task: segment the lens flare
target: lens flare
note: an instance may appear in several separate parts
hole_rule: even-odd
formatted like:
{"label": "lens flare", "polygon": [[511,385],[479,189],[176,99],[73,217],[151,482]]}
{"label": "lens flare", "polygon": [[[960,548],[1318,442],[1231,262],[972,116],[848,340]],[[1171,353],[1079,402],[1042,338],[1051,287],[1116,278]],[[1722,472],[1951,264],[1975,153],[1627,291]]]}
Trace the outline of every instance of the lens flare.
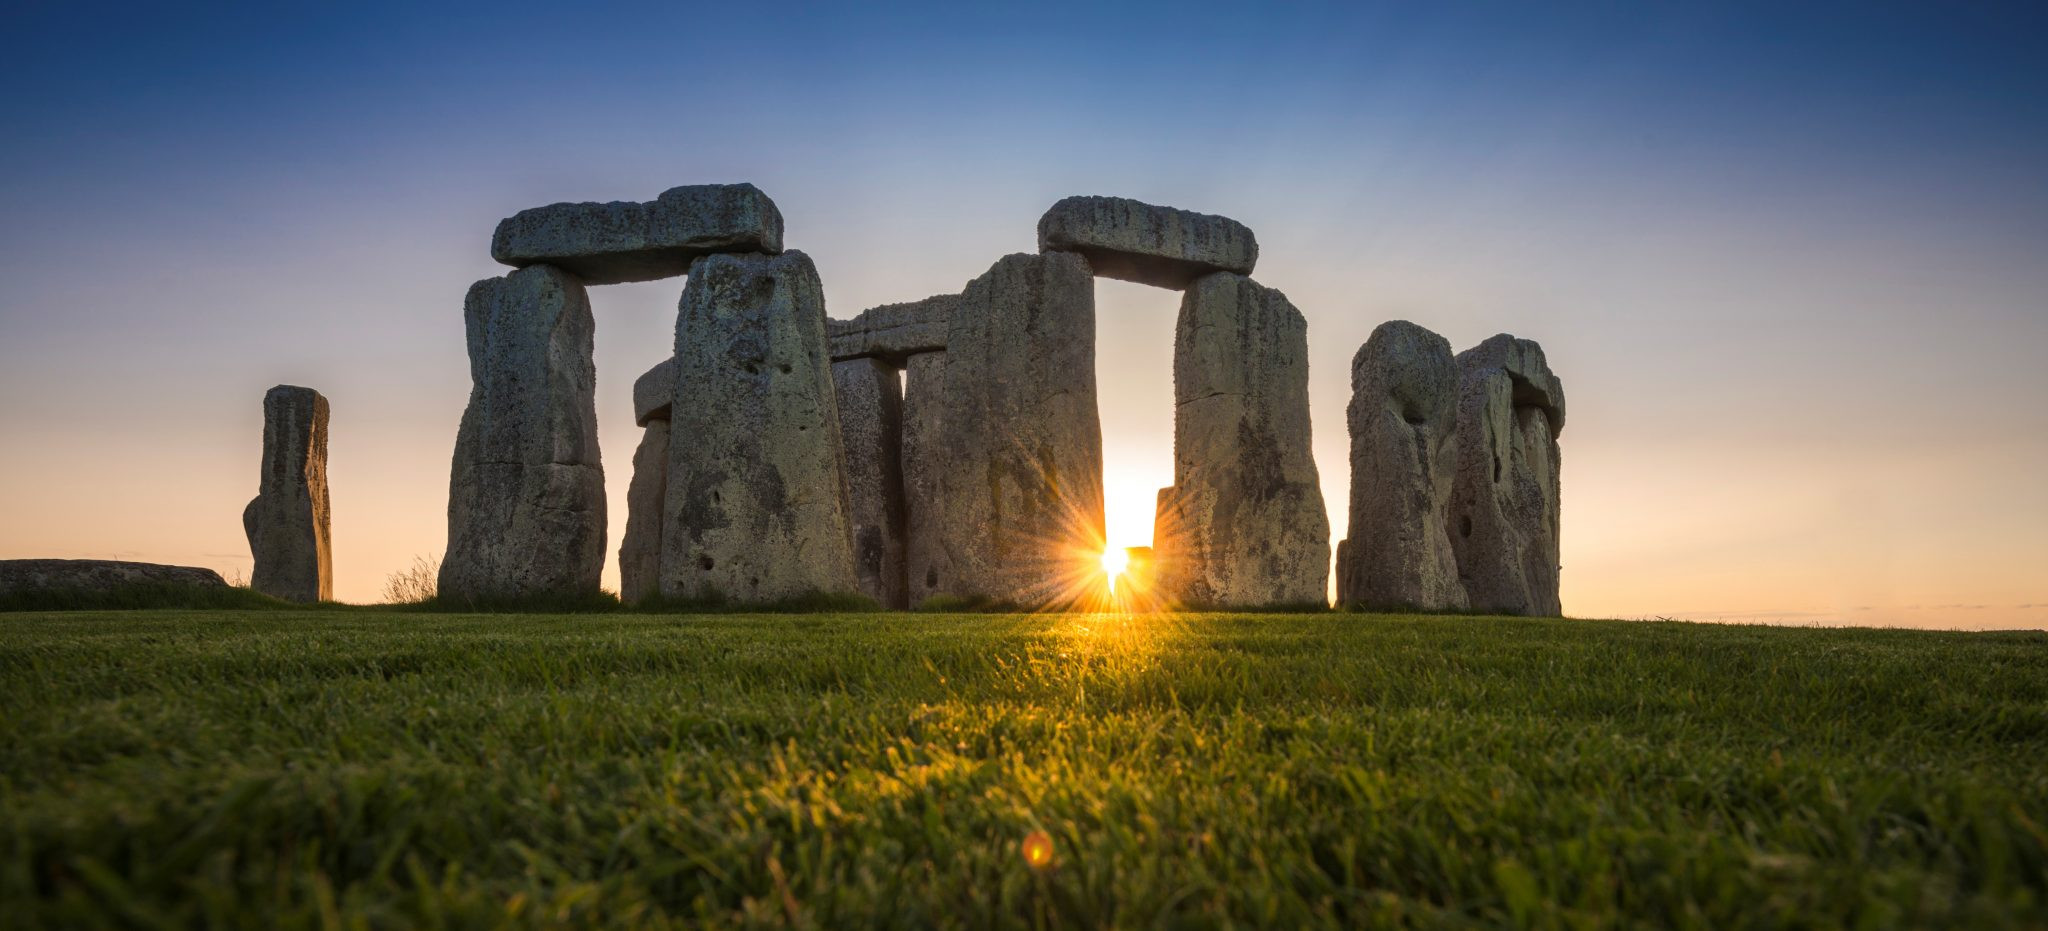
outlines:
{"label": "lens flare", "polygon": [[1023,840],[1021,847],[1021,853],[1027,864],[1034,869],[1044,869],[1052,863],[1054,853],[1052,840],[1045,831],[1036,830],[1029,833]]}

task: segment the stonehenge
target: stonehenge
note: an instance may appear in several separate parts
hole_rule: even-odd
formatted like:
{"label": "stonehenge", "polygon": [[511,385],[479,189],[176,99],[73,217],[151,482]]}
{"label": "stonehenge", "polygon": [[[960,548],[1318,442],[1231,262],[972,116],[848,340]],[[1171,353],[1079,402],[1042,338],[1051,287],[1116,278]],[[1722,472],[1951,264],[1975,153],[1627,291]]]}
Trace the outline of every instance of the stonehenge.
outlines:
{"label": "stonehenge", "polygon": [[327,469],[329,406],[327,399],[311,388],[279,384],[266,392],[263,403],[264,425],[259,491],[243,511],[243,526],[254,558],[250,588],[280,599],[304,604],[333,599],[329,497]]}
{"label": "stonehenge", "polygon": [[1501,614],[1558,615],[1563,612],[1559,592],[1559,448],[1565,405],[1561,381],[1550,371],[1540,345],[1502,333],[1452,358],[1445,339],[1404,320],[1381,325],[1353,360],[1353,396],[1349,412],[1352,463],[1351,534],[1338,548],[1338,603],[1378,609],[1471,610]]}
{"label": "stonehenge", "polygon": [[606,509],[594,403],[593,319],[586,291],[579,278],[554,266],[539,263],[471,286],[464,309],[473,388],[460,424],[451,469],[448,542],[438,581],[440,598],[464,602],[598,593],[606,539]]}
{"label": "stonehenge", "polygon": [[866,356],[832,363],[832,372],[841,429],[856,575],[861,592],[887,608],[908,608],[905,568],[905,500],[901,473],[902,413],[902,385],[896,370],[878,359]]}
{"label": "stonehenge", "polygon": [[950,306],[942,392],[930,397],[930,387],[913,382],[910,388],[931,411],[931,433],[918,447],[930,495],[911,502],[913,548],[907,568],[914,600],[939,595],[1032,606],[1074,601],[1099,576],[1104,520],[1101,438],[1095,384],[1093,279],[1087,261],[1075,253],[1008,255],[971,283]]}
{"label": "stonehenge", "polygon": [[674,368],[678,403],[672,415],[659,592],[677,598],[772,604],[821,592],[856,591],[841,430],[826,342],[824,295],[816,270],[807,255],[792,250],[781,255],[713,254],[693,262],[679,307]]}
{"label": "stonehenge", "polygon": [[1549,369],[1540,345],[1501,333],[1456,356],[1459,370],[1456,473],[1452,489],[1450,538],[1472,609],[1493,613],[1561,615],[1559,592],[1559,435],[1564,425],[1565,405],[1561,382]]}
{"label": "stonehenge", "polygon": [[1351,372],[1352,397],[1347,411],[1351,475],[1349,526],[1364,531],[1338,545],[1337,602],[1380,609],[1452,610],[1469,606],[1449,537],[1448,514],[1455,460],[1458,371],[1448,340],[1411,322],[1393,321],[1381,324],[1354,357]]}
{"label": "stonehenge", "polygon": [[1204,275],[1221,270],[1249,276],[1257,260],[1257,242],[1250,228],[1228,218],[1151,205],[1124,198],[1086,196],[1064,198],[1043,214],[1037,230],[1040,252],[1074,251],[1088,258],[1097,275],[1172,289],[1183,289]]}
{"label": "stonehenge", "polygon": [[622,601],[638,603],[659,593],[662,521],[667,485],[671,414],[676,394],[673,357],[656,365],[634,382],[635,423],[643,429],[642,439],[635,452],[628,494],[628,515],[619,556]]}
{"label": "stonehenge", "polygon": [[1223,608],[1326,602],[1330,558],[1329,523],[1310,446],[1306,321],[1284,295],[1233,272],[1217,272],[1196,280],[1183,296],[1175,337],[1174,486],[1162,495],[1161,518],[1155,525],[1154,555],[1161,587],[1185,604]]}
{"label": "stonehenge", "polygon": [[[518,270],[473,286],[466,306],[474,387],[454,456],[443,595],[466,598],[594,593],[602,566],[605,508],[594,413],[589,285],[683,276],[673,352],[634,382],[634,419],[639,428],[619,559],[621,597],[774,605],[816,594],[860,594],[889,609],[970,604],[1065,608],[1104,604],[1102,439],[1096,384],[1096,276],[1183,291],[1174,344],[1174,484],[1158,493],[1148,597],[1166,606],[1231,608],[1328,603],[1331,531],[1311,447],[1306,319],[1284,294],[1251,278],[1259,252],[1253,231],[1233,219],[1113,197],[1065,197],[1038,220],[1038,252],[1004,256],[958,291],[827,319],[822,281],[808,256],[784,249],[782,214],[758,187],[728,184],[675,187],[649,202],[563,203],[518,212],[496,228],[491,257]],[[1563,391],[1534,343],[1502,335],[1454,357],[1445,339],[1398,320],[1381,326],[1352,361],[1350,534],[1336,548],[1337,601],[1367,607],[1557,614],[1557,497]]]}
{"label": "stonehenge", "polygon": [[587,284],[607,284],[653,280],[686,274],[695,257],[722,252],[781,253],[784,222],[776,205],[752,184],[712,184],[671,188],[652,202],[562,203],[522,211],[498,224],[490,247],[493,260],[519,268],[546,263],[577,276]]}
{"label": "stonehenge", "polygon": [[213,569],[135,562],[91,559],[0,559],[0,597],[41,593],[107,593],[134,586],[188,586],[225,589],[228,583]]}

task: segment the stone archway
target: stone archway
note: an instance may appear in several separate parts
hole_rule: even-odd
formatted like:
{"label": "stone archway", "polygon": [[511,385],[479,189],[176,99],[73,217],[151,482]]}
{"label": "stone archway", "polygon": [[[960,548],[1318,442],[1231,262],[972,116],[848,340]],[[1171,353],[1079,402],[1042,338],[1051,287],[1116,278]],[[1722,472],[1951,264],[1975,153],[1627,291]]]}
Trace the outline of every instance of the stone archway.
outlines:
{"label": "stone archway", "polygon": [[1184,291],[1176,338],[1175,486],[1161,493],[1154,556],[1169,601],[1235,607],[1325,600],[1330,535],[1309,443],[1305,322],[1284,296],[1249,279],[1258,251],[1252,231],[1232,220],[1118,198],[1074,197],[1056,203],[1039,221],[1039,255],[1008,255],[959,294],[874,308],[851,320],[829,322],[835,369],[860,388],[842,392],[842,433],[851,436],[883,435],[895,401],[886,386],[896,367],[907,372],[894,461],[886,441],[848,448],[852,512],[864,586],[893,606],[910,606],[935,597],[1033,606],[1068,603],[1094,591],[1103,541],[1102,456],[1095,379],[1094,275]]}

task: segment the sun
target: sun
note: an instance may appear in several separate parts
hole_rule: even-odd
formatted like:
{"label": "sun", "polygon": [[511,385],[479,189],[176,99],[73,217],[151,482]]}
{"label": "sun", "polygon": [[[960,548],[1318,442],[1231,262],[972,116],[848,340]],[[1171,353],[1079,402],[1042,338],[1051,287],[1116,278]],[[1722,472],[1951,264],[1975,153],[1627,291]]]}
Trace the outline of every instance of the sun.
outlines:
{"label": "sun", "polygon": [[1100,557],[1103,570],[1108,579],[1110,590],[1114,592],[1116,585],[1116,581],[1127,569],[1129,562],[1129,554],[1126,549],[1119,547],[1113,547],[1104,550]]}

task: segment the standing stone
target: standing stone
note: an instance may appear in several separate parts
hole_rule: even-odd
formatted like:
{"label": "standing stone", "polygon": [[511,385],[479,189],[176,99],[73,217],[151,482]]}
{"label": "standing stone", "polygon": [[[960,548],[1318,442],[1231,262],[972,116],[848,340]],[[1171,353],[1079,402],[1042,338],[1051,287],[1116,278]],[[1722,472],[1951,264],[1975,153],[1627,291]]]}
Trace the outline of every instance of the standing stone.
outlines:
{"label": "standing stone", "polygon": [[941,419],[946,406],[946,355],[942,352],[915,354],[906,360],[900,461],[904,483],[906,603],[913,608],[932,595],[939,594],[940,579],[952,579],[952,567],[941,534],[944,510],[939,501],[940,471],[946,460]]}
{"label": "standing stone", "polygon": [[1460,376],[1456,431],[1456,466],[1448,531],[1471,609],[1497,613],[1554,616],[1562,614],[1559,592],[1559,436],[1564,422],[1565,404],[1561,381],[1550,371],[1539,344],[1501,333],[1456,356]]}
{"label": "standing stone", "polygon": [[585,288],[575,276],[549,265],[535,265],[472,285],[464,307],[473,386],[454,450],[449,507],[448,547],[439,577],[439,596],[459,602],[553,595],[578,596],[598,593],[606,539],[606,506],[594,400],[593,322]]}
{"label": "standing stone", "polygon": [[681,300],[677,328],[675,397],[689,399],[673,409],[660,586],[662,595],[684,598],[722,598],[749,604],[771,603],[815,593],[856,592],[840,428],[826,346],[824,296],[816,270],[807,255],[794,251],[779,255],[709,255],[695,261]]}
{"label": "standing stone", "polygon": [[490,247],[493,259],[519,268],[543,262],[573,273],[592,285],[660,279],[685,274],[696,257],[719,252],[776,253],[782,251],[783,219],[776,205],[754,185],[741,183],[684,186],[669,189],[652,202],[562,203],[522,211],[498,224]]}
{"label": "standing stone", "polygon": [[1090,265],[1078,254],[1008,255],[968,286],[949,314],[945,353],[933,354],[945,371],[929,379],[918,364],[926,355],[912,356],[909,416],[918,439],[905,445],[912,476],[910,602],[919,603],[935,594],[1035,606],[1073,603],[1100,588],[1104,524],[1101,436],[1096,396],[1094,294]]}
{"label": "standing stone", "polygon": [[1379,609],[1461,609],[1468,605],[1447,531],[1447,516],[1453,480],[1458,370],[1447,339],[1406,320],[1380,324],[1352,360],[1352,395],[1348,411],[1351,475],[1349,538],[1338,545],[1337,602]]}
{"label": "standing stone", "polygon": [[622,600],[635,604],[659,593],[661,538],[666,494],[671,415],[674,397],[674,361],[672,357],[653,367],[634,383],[635,422],[644,428],[643,436],[635,452],[627,502],[627,521],[619,555]]}
{"label": "standing stone", "polygon": [[902,390],[898,369],[871,357],[833,363],[832,370],[844,451],[856,574],[862,592],[887,608],[907,608],[904,554],[905,513],[901,466]]}
{"label": "standing stone", "polygon": [[1258,251],[1255,236],[1247,226],[1229,218],[1147,204],[1124,197],[1077,196],[1060,200],[1042,216],[1037,229],[1040,251],[1072,251],[1084,255],[1097,275],[1179,290],[1205,275],[1222,270],[1248,276],[1255,266]]}
{"label": "standing stone", "polygon": [[264,399],[264,437],[259,493],[244,509],[243,524],[255,560],[250,583],[252,589],[288,601],[307,603],[332,600],[331,534],[327,474],[328,400],[313,389],[279,384],[268,391]]}
{"label": "standing stone", "polygon": [[1226,607],[1326,603],[1331,536],[1312,453],[1307,386],[1306,320],[1282,293],[1237,274],[1217,273],[1197,280],[1184,296],[1177,324],[1175,351],[1175,486],[1161,496],[1170,531],[1154,544],[1166,592],[1184,604]]}

